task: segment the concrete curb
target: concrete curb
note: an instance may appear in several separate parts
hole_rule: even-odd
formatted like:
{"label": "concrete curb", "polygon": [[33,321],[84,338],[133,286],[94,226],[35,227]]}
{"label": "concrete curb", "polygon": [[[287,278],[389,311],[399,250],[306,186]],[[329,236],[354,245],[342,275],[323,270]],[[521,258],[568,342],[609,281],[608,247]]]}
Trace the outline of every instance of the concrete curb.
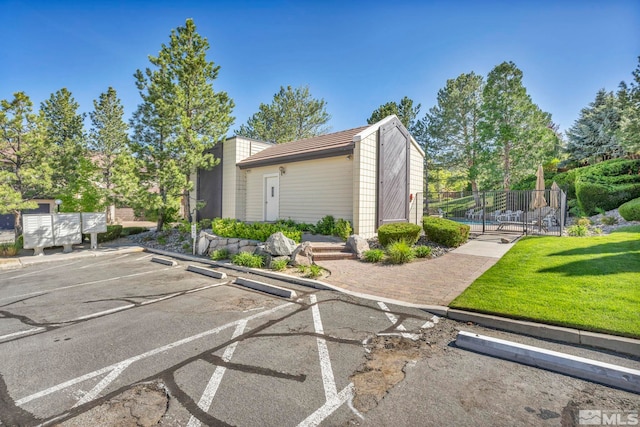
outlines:
{"label": "concrete curb", "polygon": [[169,266],[173,266],[172,267],[177,265],[177,261],[163,258],[156,257],[152,257],[151,260],[151,262],[153,262]]}
{"label": "concrete curb", "polygon": [[253,289],[259,291],[267,293],[285,298],[296,298],[297,296],[296,292],[292,290],[280,287],[249,279],[238,277],[234,282],[235,284]]}
{"label": "concrete curb", "polygon": [[460,331],[455,342],[458,347],[500,358],[569,375],[619,388],[631,392],[640,393],[640,370],[632,369],[545,349],[463,331]]}
{"label": "concrete curb", "polygon": [[148,252],[156,253],[181,259],[198,262],[286,281],[291,283],[323,290],[331,290],[357,297],[374,301],[379,301],[400,306],[419,309],[440,316],[463,322],[472,322],[484,326],[504,331],[526,335],[538,338],[573,344],[578,344],[635,356],[640,355],[640,340],[612,335],[591,332],[575,329],[507,318],[498,316],[453,309],[445,306],[416,304],[347,290],[328,283],[314,280],[294,277],[276,273],[242,267],[227,263],[221,263],[202,258],[154,249],[144,249]]}
{"label": "concrete curb", "polygon": [[224,273],[216,271],[211,269],[189,265],[186,270],[187,271],[196,273],[200,274],[217,279],[226,279],[227,275]]}

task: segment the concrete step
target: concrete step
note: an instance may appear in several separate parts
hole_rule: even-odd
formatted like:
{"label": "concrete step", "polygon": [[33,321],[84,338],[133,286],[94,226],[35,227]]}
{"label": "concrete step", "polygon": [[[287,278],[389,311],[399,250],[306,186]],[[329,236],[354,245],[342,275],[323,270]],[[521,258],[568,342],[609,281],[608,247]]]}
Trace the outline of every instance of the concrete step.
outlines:
{"label": "concrete step", "polygon": [[312,248],[314,254],[318,253],[333,252],[346,252],[351,253],[351,251],[347,248],[345,244],[335,243],[337,244],[325,243],[319,243],[315,244],[311,244]]}
{"label": "concrete step", "polygon": [[314,262],[321,261],[337,260],[356,259],[356,255],[350,252],[315,252],[315,248],[313,258]]}

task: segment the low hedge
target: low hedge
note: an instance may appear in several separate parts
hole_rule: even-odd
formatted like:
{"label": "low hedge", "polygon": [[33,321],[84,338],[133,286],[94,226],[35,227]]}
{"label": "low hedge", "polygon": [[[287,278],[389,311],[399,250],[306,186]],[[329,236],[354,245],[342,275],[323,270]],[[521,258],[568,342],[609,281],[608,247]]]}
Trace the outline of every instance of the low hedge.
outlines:
{"label": "low hedge", "polygon": [[281,232],[287,237],[299,243],[302,237],[302,232],[294,227],[283,223],[255,223],[249,224],[234,219],[224,218],[226,219],[217,218],[212,220],[211,227],[213,233],[221,237],[255,240],[265,242],[273,233]]}
{"label": "low hedge", "polygon": [[[120,237],[123,229],[123,225],[107,225],[107,232],[103,233],[97,233],[97,243],[102,243],[114,240]],[[84,234],[83,237],[85,239],[90,239],[90,234]]]}
{"label": "low hedge", "polygon": [[425,234],[430,241],[449,247],[457,247],[464,243],[468,240],[470,229],[471,226],[442,218],[426,216],[423,219],[423,225]]}
{"label": "low hedge", "polygon": [[378,236],[379,242],[382,246],[386,246],[394,242],[405,241],[410,245],[416,244],[420,236],[421,228],[419,225],[408,223],[391,223],[380,226],[378,230]]}
{"label": "low hedge", "polygon": [[640,198],[636,198],[621,205],[618,209],[619,214],[627,221],[640,221]]}

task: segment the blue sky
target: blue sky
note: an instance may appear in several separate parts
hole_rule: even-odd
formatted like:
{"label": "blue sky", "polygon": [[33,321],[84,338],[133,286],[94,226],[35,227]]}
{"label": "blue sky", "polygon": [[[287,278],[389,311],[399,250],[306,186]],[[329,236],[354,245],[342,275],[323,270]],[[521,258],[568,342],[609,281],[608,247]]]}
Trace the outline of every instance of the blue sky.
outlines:
{"label": "blue sky", "polygon": [[9,99],[15,91],[25,91],[37,105],[63,86],[71,91],[85,113],[93,109],[92,101],[113,85],[124,104],[127,121],[140,100],[133,78],[134,71],[149,66],[148,55],[156,55],[173,28],[184,25],[186,18],[193,18],[200,34],[208,38],[211,45],[208,57],[222,67],[213,88],[228,92],[235,102],[233,132],[257,110],[260,102],[269,103],[281,85],[309,85],[312,96],[326,99],[333,132],[360,126],[380,104],[407,96],[422,104],[421,116],[435,104],[437,92],[448,79],[472,71],[485,76],[496,64],[512,60],[524,72],[524,83],[534,102],[550,114],[565,132],[600,89],[615,90],[621,80],[630,81],[640,54],[640,1],[630,1],[367,1],[172,1],[22,1],[0,0],[0,24],[4,36],[0,46],[0,99]]}

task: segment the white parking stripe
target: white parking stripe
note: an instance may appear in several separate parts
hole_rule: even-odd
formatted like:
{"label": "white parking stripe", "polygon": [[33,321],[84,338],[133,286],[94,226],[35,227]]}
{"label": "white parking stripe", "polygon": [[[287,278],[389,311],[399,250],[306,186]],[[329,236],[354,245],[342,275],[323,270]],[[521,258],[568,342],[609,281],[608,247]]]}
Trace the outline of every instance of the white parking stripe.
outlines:
{"label": "white parking stripe", "polygon": [[26,273],[16,276],[10,277],[3,280],[10,280],[25,277],[47,271],[76,264],[81,262],[83,261],[82,259],[73,262],[64,264],[60,264],[55,266]]}
{"label": "white parking stripe", "polygon": [[319,425],[338,408],[353,397],[353,384],[351,383],[331,399],[326,401],[326,403],[303,421],[297,427],[314,427]]}
{"label": "white parking stripe", "polygon": [[122,306],[87,315],[76,318],[70,321],[71,322],[82,320],[85,320],[109,314],[128,309],[129,308],[135,307],[135,304],[130,304],[128,305]]}
{"label": "white parking stripe", "polygon": [[154,256],[154,254],[150,254],[143,256],[126,262],[134,262],[138,261]]}
{"label": "white parking stripe", "polygon": [[[326,342],[324,338],[317,337],[317,343],[322,376],[326,399],[327,401],[335,399],[337,395],[337,389]],[[317,299],[314,293],[310,298],[313,319],[315,331],[318,334],[324,335],[324,332],[319,310],[317,303]]]}
{"label": "white parking stripe", "polygon": [[12,299],[18,299],[31,296],[47,294],[53,292],[84,286],[118,280],[126,278],[134,277],[144,275],[156,273],[168,270],[175,267],[170,267],[159,270],[152,270],[144,272],[121,276],[105,279],[81,283],[47,290],[32,292],[30,293],[12,296],[10,297],[0,298],[0,302],[1,301]]}
{"label": "white parking stripe", "polygon": [[[198,403],[199,408],[206,412],[208,411],[226,370],[226,368],[222,366],[217,366]],[[227,347],[224,352],[222,358],[226,362],[230,362],[238,343],[237,341]],[[234,339],[243,334],[248,322],[244,321],[238,324],[231,338]],[[192,415],[186,427],[200,427],[201,423],[198,419],[193,416]]]}
{"label": "white parking stripe", "polygon": [[38,327],[27,330],[13,333],[11,333],[6,335],[0,336],[0,341],[2,341],[6,339],[13,338],[19,336],[24,335],[43,330],[45,330],[45,328],[41,327]]}
{"label": "white parking stripe", "polygon": [[82,397],[74,406],[75,407],[79,406],[90,401],[94,399],[112,382],[133,362],[124,362],[119,364],[106,376],[91,390]]}
{"label": "white parking stripe", "polygon": [[[381,309],[385,311],[385,314],[392,324],[396,325],[398,322],[398,318],[390,312],[390,310],[384,302],[377,302]],[[405,338],[415,340],[419,339],[419,335],[406,332],[406,328],[401,323],[395,327],[399,331],[401,331],[399,335]],[[377,335],[397,335],[392,333],[380,333]]]}
{"label": "white parking stripe", "polygon": [[101,262],[92,263],[78,268],[79,270],[82,269],[90,268],[110,263],[113,261],[124,258],[129,256],[131,254],[126,254]]}
{"label": "white parking stripe", "polygon": [[112,371],[121,365],[126,363],[130,364],[166,351],[204,337],[215,334],[234,326],[244,321],[250,321],[265,316],[292,305],[294,303],[287,303],[242,319],[237,320],[209,330],[174,342],[151,350],[141,354],[97,370],[48,388],[20,399],[15,402],[19,406],[82,382]]}

